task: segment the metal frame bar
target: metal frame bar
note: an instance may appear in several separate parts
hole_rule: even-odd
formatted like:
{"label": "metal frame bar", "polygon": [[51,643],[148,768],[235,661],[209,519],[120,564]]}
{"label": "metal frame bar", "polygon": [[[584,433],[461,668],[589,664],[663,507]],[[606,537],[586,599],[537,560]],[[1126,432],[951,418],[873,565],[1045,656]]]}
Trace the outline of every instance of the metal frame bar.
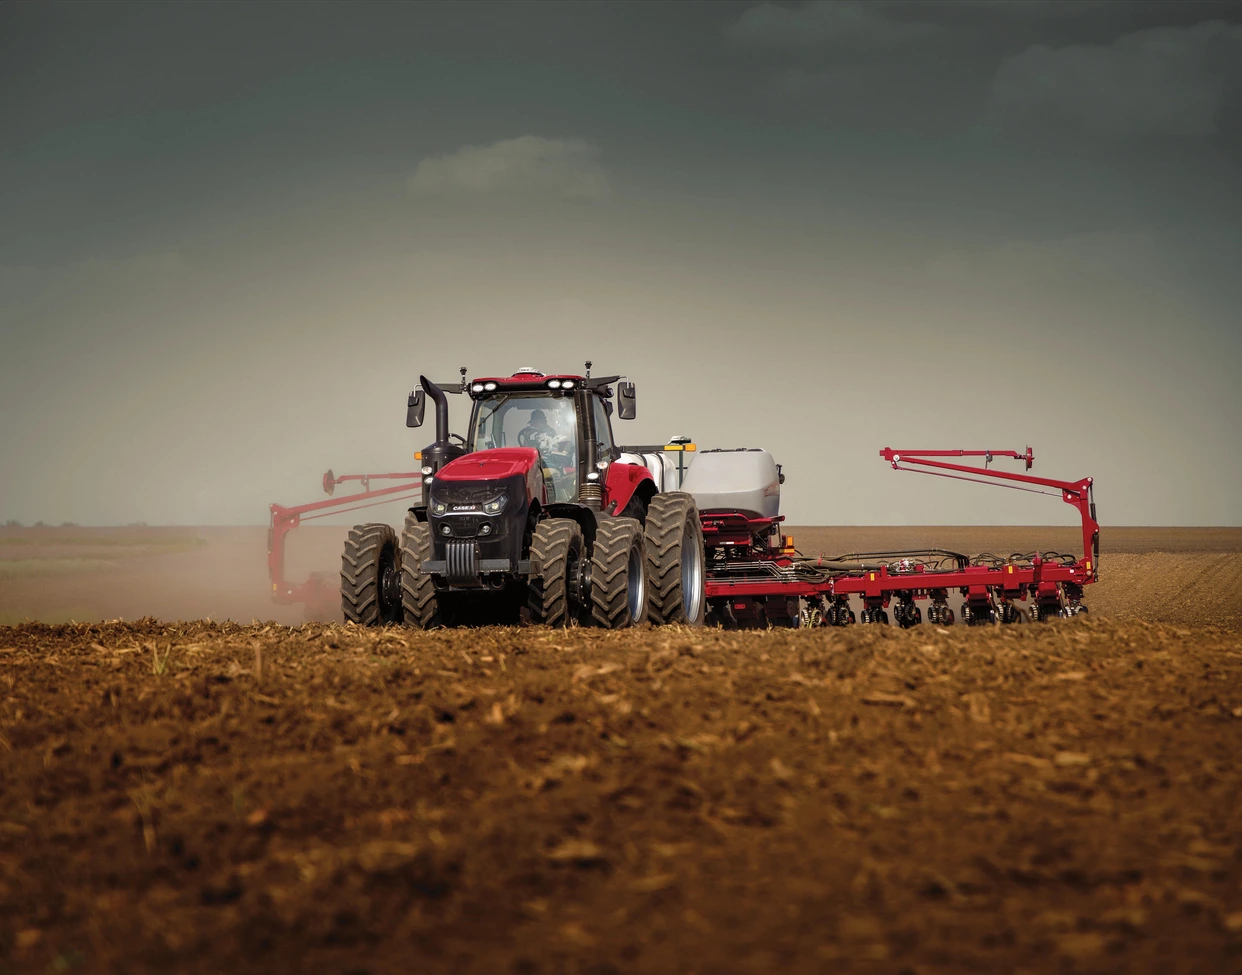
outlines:
{"label": "metal frame bar", "polygon": [[[350,474],[335,476],[328,472],[324,478],[325,490],[330,490],[338,483],[356,480],[364,484],[364,490],[354,494],[291,507],[271,503],[268,545],[268,565],[273,601],[279,604],[311,602],[323,596],[321,584],[314,578],[293,584],[285,578],[285,542],[287,534],[304,522],[334,514],[345,513],[421,495],[423,486],[421,473]],[[403,479],[405,483],[373,490],[369,489],[369,481]]]}

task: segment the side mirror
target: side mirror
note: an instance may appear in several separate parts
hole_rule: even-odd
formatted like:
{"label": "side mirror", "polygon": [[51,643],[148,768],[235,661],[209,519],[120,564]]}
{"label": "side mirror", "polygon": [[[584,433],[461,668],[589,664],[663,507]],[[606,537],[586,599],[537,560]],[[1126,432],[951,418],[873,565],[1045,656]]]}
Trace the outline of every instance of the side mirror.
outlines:
{"label": "side mirror", "polygon": [[424,418],[425,402],[425,394],[421,388],[409,394],[407,409],[406,425],[410,428],[415,428],[421,426]]}
{"label": "side mirror", "polygon": [[630,382],[619,382],[618,387],[618,414],[620,419],[625,420],[635,419],[636,414],[636,394],[635,385]]}

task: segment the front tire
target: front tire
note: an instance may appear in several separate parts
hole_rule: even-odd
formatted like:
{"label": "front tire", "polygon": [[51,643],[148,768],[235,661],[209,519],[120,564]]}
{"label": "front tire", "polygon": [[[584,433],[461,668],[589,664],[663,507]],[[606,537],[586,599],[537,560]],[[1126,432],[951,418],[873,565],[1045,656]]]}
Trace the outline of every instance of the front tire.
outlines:
{"label": "front tire", "polygon": [[582,531],[577,522],[566,518],[549,518],[539,523],[533,535],[530,549],[531,573],[528,584],[528,607],[532,622],[558,627],[567,627],[579,621],[583,611],[584,593],[584,543]]}
{"label": "front tire", "polygon": [[591,619],[595,625],[610,629],[624,628],[645,621],[648,611],[645,540],[642,526],[636,519],[616,517],[608,520],[601,520],[597,528],[591,561]]}
{"label": "front tire", "polygon": [[649,618],[655,624],[676,623],[695,626],[703,625],[706,607],[705,588],[705,556],[703,535],[696,504],[690,494],[682,492],[669,492],[655,495],[648,504],[645,533],[648,563],[647,567]]}
{"label": "front tire", "polygon": [[400,588],[401,558],[395,533],[387,524],[364,524],[350,529],[342,557],[341,580],[341,604],[345,621],[365,626],[380,626],[401,623],[403,614]]}
{"label": "front tire", "polygon": [[423,629],[430,629],[451,624],[443,596],[437,593],[432,576],[421,572],[422,563],[431,559],[430,533],[427,524],[418,521],[411,511],[407,515],[402,537],[401,552],[401,598],[405,625]]}

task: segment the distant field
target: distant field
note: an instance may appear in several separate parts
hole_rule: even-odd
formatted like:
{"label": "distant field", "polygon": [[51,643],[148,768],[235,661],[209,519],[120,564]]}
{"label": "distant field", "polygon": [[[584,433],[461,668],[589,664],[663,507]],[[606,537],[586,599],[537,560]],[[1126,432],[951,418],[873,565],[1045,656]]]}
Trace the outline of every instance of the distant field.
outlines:
{"label": "distant field", "polygon": [[[207,618],[248,622],[254,619],[296,624],[306,620],[303,606],[277,606],[270,601],[265,527],[168,527],[66,528],[0,528],[0,625],[32,620],[55,622],[152,617],[167,620]],[[1105,527],[1101,534],[1101,582],[1088,590],[1087,602],[1094,611],[1119,617],[1181,623],[1214,622],[1234,626],[1242,624],[1242,528]],[[892,526],[870,527],[792,526],[787,529],[804,555],[830,555],[904,548],[944,548],[969,554],[1044,551],[1074,552],[1082,548],[1079,530],[1070,527]],[[286,566],[289,579],[304,580],[312,571],[336,575],[346,528],[313,526],[299,529],[289,536]]]}

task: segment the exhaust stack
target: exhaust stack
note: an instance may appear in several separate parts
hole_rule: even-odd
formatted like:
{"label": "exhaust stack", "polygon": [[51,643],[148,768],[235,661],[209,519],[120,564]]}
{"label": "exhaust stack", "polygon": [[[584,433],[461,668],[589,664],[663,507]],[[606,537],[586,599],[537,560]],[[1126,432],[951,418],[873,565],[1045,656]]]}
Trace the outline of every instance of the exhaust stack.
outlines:
{"label": "exhaust stack", "polygon": [[424,376],[420,375],[419,380],[420,384],[434,402],[436,411],[436,446],[449,446],[449,424],[447,399],[444,393],[439,387]]}

